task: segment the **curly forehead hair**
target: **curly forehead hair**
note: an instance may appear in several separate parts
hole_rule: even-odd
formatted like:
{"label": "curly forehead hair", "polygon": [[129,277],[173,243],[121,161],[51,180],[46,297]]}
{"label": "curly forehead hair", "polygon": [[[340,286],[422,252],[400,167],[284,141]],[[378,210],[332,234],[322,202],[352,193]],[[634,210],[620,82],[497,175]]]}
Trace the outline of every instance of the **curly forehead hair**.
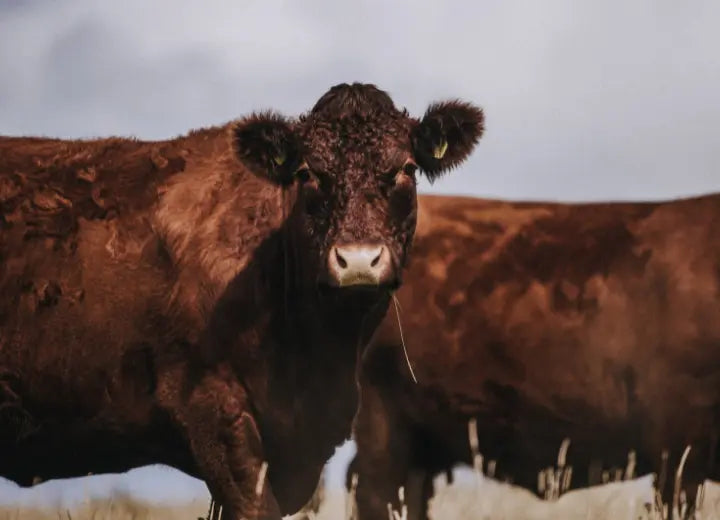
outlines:
{"label": "curly forehead hair", "polygon": [[407,110],[398,111],[389,95],[384,91],[373,85],[357,83],[350,84],[344,83],[333,87],[318,100],[310,112],[310,116],[318,118],[342,119],[348,117],[372,118],[384,114],[396,114],[401,117],[408,117]]}
{"label": "curly forehead hair", "polygon": [[344,145],[346,153],[352,153],[354,147],[370,147],[364,151],[370,155],[383,155],[384,150],[372,149],[379,146],[389,138],[398,141],[407,136],[411,120],[406,109],[398,110],[391,98],[386,92],[373,85],[357,83],[350,84],[344,83],[333,87],[321,97],[310,111],[299,118],[305,137],[311,139],[316,152],[325,151]]}

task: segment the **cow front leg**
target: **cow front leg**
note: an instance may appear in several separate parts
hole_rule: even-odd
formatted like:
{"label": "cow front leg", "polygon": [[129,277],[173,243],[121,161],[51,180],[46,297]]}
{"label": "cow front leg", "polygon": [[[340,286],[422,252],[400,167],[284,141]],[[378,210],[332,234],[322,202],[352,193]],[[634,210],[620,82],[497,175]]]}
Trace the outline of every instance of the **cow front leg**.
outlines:
{"label": "cow front leg", "polygon": [[222,520],[281,520],[281,514],[267,478],[267,469],[261,437],[255,420],[250,411],[245,392],[239,385],[223,383],[211,380],[202,384],[194,390],[188,402],[175,412],[186,433],[199,473],[206,483],[216,507],[222,507]]}
{"label": "cow front leg", "polygon": [[[388,518],[388,504],[396,511],[401,509],[398,496],[399,488],[407,485],[411,467],[412,434],[400,411],[396,408],[393,396],[383,395],[372,386],[363,389],[361,408],[357,416],[354,430],[357,452],[349,470],[357,475],[356,500],[358,520],[371,520]],[[351,481],[352,475],[348,474],[347,482]]]}

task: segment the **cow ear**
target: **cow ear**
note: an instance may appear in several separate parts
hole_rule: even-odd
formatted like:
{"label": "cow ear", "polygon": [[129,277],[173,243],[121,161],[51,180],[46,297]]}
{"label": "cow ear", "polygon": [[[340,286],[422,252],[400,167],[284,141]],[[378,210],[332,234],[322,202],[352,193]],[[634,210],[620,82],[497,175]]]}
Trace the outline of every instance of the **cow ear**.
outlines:
{"label": "cow ear", "polygon": [[234,124],[231,131],[232,147],[237,159],[249,170],[256,175],[270,180],[278,185],[287,186],[293,183],[295,170],[301,162],[300,141],[289,120],[283,116],[272,112],[254,113],[242,119]]}
{"label": "cow ear", "polygon": [[416,162],[424,172],[431,183],[447,171],[462,163],[470,154],[484,132],[484,115],[482,109],[469,103],[455,100],[431,104],[423,117],[413,129],[412,136],[413,150]]}

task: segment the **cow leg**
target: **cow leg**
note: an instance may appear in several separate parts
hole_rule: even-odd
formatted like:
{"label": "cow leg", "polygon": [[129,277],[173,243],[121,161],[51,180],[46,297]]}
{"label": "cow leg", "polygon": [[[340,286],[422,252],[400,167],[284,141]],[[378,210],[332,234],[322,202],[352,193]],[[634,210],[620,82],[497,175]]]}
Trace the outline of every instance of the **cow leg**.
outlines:
{"label": "cow leg", "polygon": [[433,479],[434,475],[428,471],[417,469],[413,469],[410,473],[405,490],[405,499],[408,510],[407,520],[428,520],[428,504],[434,493]]}
{"label": "cow leg", "polygon": [[405,457],[396,457],[390,456],[383,460],[378,457],[377,453],[372,456],[360,459],[358,465],[358,483],[356,491],[357,512],[359,520],[368,520],[388,517],[388,503],[397,512],[401,507],[399,500],[399,489],[407,484],[408,473],[409,469]]}
{"label": "cow leg", "polygon": [[249,408],[243,389],[239,386],[215,380],[207,380],[194,389],[188,401],[174,410],[174,414],[185,431],[200,474],[205,481],[215,504],[214,508],[222,507],[221,516],[223,520],[281,520],[281,513],[265,474],[263,448],[258,428]]}
{"label": "cow leg", "polygon": [[359,520],[373,520],[381,518],[388,518],[388,503],[396,511],[400,509],[398,494],[399,488],[405,486],[409,475],[412,438],[400,412],[392,405],[392,399],[383,399],[374,388],[368,387],[362,396],[361,410],[356,419],[355,436],[357,447],[357,454],[353,465],[359,477],[356,492],[357,510]]}
{"label": "cow leg", "polygon": [[244,412],[234,422],[227,438],[217,446],[206,444],[211,440],[206,437],[199,437],[194,449],[202,472],[217,504],[222,507],[221,518],[225,520],[246,519],[277,519],[281,517],[280,512],[263,469],[264,460],[255,421],[249,413]]}
{"label": "cow leg", "polygon": [[[408,477],[405,487],[405,500],[408,510],[407,520],[428,520],[428,502],[432,497],[434,492],[433,481],[433,475],[429,472],[421,470],[411,470]],[[348,467],[345,484],[348,491],[352,489],[352,478],[354,474],[358,474],[357,463],[357,459],[355,456],[351,461]]]}

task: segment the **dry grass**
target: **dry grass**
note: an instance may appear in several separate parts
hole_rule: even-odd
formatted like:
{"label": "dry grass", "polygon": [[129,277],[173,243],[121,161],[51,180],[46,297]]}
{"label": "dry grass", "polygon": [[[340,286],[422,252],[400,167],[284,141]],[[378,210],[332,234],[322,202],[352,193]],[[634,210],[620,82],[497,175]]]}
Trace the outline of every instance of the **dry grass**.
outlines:
{"label": "dry grass", "polygon": [[[572,478],[572,467],[568,465],[566,456],[570,443],[569,439],[564,440],[559,447],[557,465],[539,470],[538,489],[545,499],[540,499],[533,492],[494,480],[495,463],[488,460],[486,465],[478,448],[476,422],[470,421],[468,425],[468,437],[473,456],[473,469],[458,469],[454,485],[447,485],[444,474],[435,479],[435,493],[429,504],[429,514],[432,520],[654,520],[668,520],[680,518],[684,515],[685,498],[680,491],[682,479],[682,464],[674,476],[675,492],[671,504],[663,504],[653,486],[654,475],[635,476],[635,453],[629,453],[626,467],[603,473],[604,484],[587,489],[568,491]],[[115,494],[112,500],[92,500],[72,509],[18,509],[0,508],[0,520],[115,520],[176,519],[197,520],[208,516],[208,504],[206,500],[198,499],[186,504],[161,506],[142,502],[122,494]],[[358,482],[355,476],[350,494],[340,491],[330,492],[321,485],[305,510],[285,520],[356,520],[354,489]],[[695,513],[694,520],[720,520],[720,485],[708,481],[698,493],[699,510]],[[399,511],[388,507],[387,520],[407,520],[408,507],[404,502],[406,489],[400,488],[398,492],[400,503]],[[684,460],[689,452],[689,448],[685,450]]]}
{"label": "dry grass", "polygon": [[[652,485],[652,475],[595,486],[591,488],[566,492],[556,499],[542,500],[529,491],[490,478],[482,474],[474,474],[472,478],[448,486],[442,476],[435,480],[436,492],[429,504],[429,514],[433,520],[626,520],[660,520],[666,518],[670,508],[664,508],[655,502],[656,494]],[[708,483],[703,506],[696,516],[698,520],[720,520],[720,485]],[[343,510],[337,506],[333,512],[324,516],[318,515],[318,520],[329,520],[333,518],[343,518]],[[403,520],[403,510],[393,512],[392,520]],[[346,515],[345,519],[350,520],[354,517]]]}
{"label": "dry grass", "polygon": [[[593,520],[668,520],[688,518],[686,498],[681,490],[683,465],[691,449],[687,446],[674,479],[674,493],[670,504],[663,503],[654,485],[655,476],[651,474],[638,479],[635,474],[635,452],[629,452],[626,467],[603,473],[604,484],[585,489],[569,491],[572,479],[572,467],[566,463],[570,439],[566,439],[560,444],[556,466],[540,470],[538,474],[538,489],[544,500],[529,491],[494,480],[495,462],[489,460],[485,471],[483,458],[478,448],[477,424],[472,419],[468,425],[468,438],[473,458],[472,478],[465,479],[465,484],[458,483],[448,486],[442,475],[435,480],[435,494],[429,504],[429,514],[433,520],[469,519],[496,520],[539,520],[562,519]],[[690,518],[694,520],[720,520],[720,485],[707,481],[698,491],[696,501],[698,508]],[[400,510],[393,510],[388,504],[388,520],[407,520],[407,508],[403,500],[405,492],[401,487],[399,491]],[[344,518],[348,520],[355,520],[354,491],[357,481],[356,475],[348,498]],[[340,518],[339,512],[335,512],[330,518]],[[667,461],[667,455],[663,453],[663,460]]]}
{"label": "dry grass", "polygon": [[37,509],[25,508],[21,509],[5,508],[0,508],[0,520],[151,520],[196,520],[207,515],[207,502],[199,500],[178,506],[158,506],[135,500],[130,497],[118,496],[109,500],[89,500],[84,504],[71,510],[45,509]]}
{"label": "dry grass", "polygon": [[[651,476],[626,481],[614,482],[584,490],[577,490],[564,493],[554,500],[540,500],[533,493],[495,480],[473,470],[473,474],[473,478],[450,485],[445,484],[442,476],[436,480],[436,493],[429,505],[432,520],[648,520],[659,520],[663,515],[655,505],[648,512],[646,503],[651,503],[654,497]],[[0,520],[196,520],[208,514],[208,501],[200,500],[177,506],[161,506],[144,503],[128,497],[118,496],[111,500],[94,500],[70,510],[32,509],[0,509]],[[341,492],[326,492],[322,500],[313,511],[292,516],[293,520],[324,520],[353,519],[352,498]],[[720,486],[712,484],[706,488],[704,505],[698,518],[705,520],[720,520]],[[392,520],[405,520],[405,511],[392,511]]]}

